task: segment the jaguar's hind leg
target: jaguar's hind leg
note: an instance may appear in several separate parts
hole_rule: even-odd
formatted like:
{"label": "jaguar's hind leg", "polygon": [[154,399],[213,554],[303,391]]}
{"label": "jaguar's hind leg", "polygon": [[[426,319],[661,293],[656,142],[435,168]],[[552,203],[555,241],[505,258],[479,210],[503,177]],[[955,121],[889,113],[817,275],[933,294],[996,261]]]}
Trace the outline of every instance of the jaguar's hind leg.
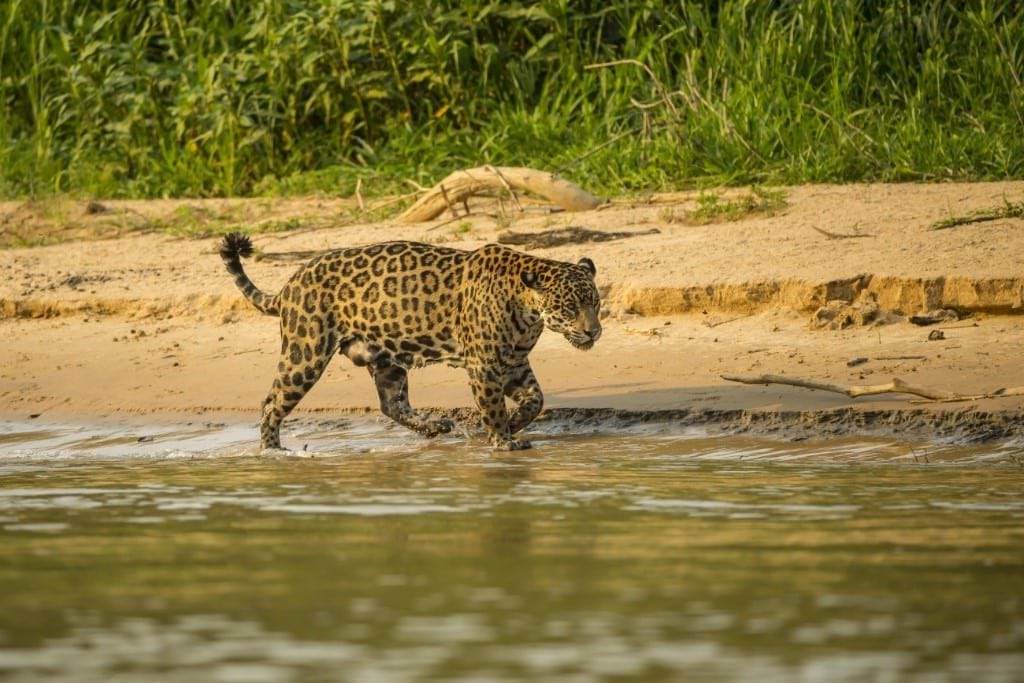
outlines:
{"label": "jaguar's hind leg", "polygon": [[280,429],[282,422],[314,385],[324,372],[334,350],[334,343],[331,336],[306,337],[295,339],[287,335],[282,337],[282,351],[278,366],[278,375],[274,380],[270,391],[262,404],[261,448],[281,448]]}
{"label": "jaguar's hind leg", "polygon": [[450,432],[455,424],[447,418],[431,419],[418,414],[409,404],[407,371],[403,367],[378,363],[367,366],[374,380],[379,395],[381,411],[396,422],[428,437]]}

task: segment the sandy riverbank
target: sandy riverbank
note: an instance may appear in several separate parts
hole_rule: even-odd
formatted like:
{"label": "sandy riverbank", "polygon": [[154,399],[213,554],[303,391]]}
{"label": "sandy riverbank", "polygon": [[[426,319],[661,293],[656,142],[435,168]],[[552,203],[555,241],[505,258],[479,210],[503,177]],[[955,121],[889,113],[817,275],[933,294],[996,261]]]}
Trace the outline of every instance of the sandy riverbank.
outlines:
{"label": "sandy riverbank", "polygon": [[[110,212],[93,216],[75,204],[68,211],[85,222],[116,221],[106,238],[0,251],[0,416],[12,420],[224,419],[252,423],[276,364],[277,324],[247,308],[215,254],[216,238],[188,239],[134,231],[123,216],[179,211],[181,206],[238,213],[243,224],[290,219],[295,229],[253,237],[266,254],[284,254],[392,239],[417,239],[471,249],[493,240],[505,229],[531,233],[571,225],[597,230],[650,232],[624,240],[531,250],[546,257],[575,260],[584,254],[595,260],[608,314],[605,335],[591,352],[574,351],[559,337],[547,333],[533,354],[533,363],[554,415],[569,420],[649,419],[656,410],[663,417],[723,429],[801,437],[870,433],[977,440],[1024,437],[1024,395],[948,403],[917,403],[903,393],[858,398],[788,386],[739,384],[721,379],[723,374],[800,376],[845,385],[874,385],[899,377],[913,384],[966,394],[985,394],[999,388],[1024,386],[1024,220],[1004,219],[937,231],[928,229],[938,220],[1020,200],[1024,183],[814,186],[787,189],[787,206],[777,215],[700,226],[680,220],[694,204],[695,193],[636,203],[618,202],[600,211],[549,215],[530,212],[507,225],[483,215],[448,224],[399,225],[391,222],[333,225],[341,204],[332,200],[165,202],[103,202]],[[377,401],[367,374],[341,358],[300,406],[296,416],[314,417],[373,407]],[[413,405],[455,410],[472,404],[462,370],[434,366],[410,374]],[[266,290],[277,289],[298,263],[269,258],[247,265],[254,280]],[[28,219],[24,205],[7,204],[0,207],[5,230],[21,230]],[[908,317],[941,309],[957,310],[961,318],[920,327]]]}

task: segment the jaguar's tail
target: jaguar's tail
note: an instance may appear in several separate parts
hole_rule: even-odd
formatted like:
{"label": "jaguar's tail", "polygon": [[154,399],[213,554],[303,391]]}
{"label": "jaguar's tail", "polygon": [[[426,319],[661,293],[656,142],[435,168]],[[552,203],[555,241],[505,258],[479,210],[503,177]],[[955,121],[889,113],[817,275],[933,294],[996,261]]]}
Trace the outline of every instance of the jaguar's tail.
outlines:
{"label": "jaguar's tail", "polygon": [[280,315],[279,299],[278,295],[269,295],[260,290],[251,280],[245,272],[240,259],[250,257],[253,252],[251,240],[247,235],[240,233],[232,233],[225,235],[221,243],[219,253],[228,271],[234,277],[235,283],[249,302],[262,313],[269,315]]}

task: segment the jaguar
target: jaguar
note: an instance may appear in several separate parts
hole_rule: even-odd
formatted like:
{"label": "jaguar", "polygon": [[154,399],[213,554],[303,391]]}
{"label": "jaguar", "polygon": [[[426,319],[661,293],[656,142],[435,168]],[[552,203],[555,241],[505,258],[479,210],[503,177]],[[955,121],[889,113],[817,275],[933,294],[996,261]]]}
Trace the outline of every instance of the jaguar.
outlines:
{"label": "jaguar", "polygon": [[[517,436],[540,413],[545,399],[528,357],[545,328],[562,335],[577,349],[590,350],[601,335],[599,292],[595,284],[596,266],[588,257],[572,263],[538,257],[492,243],[471,251],[409,241],[395,241],[326,251],[299,267],[276,295],[262,291],[247,275],[240,260],[253,256],[252,239],[238,232],[223,236],[218,253],[247,301],[262,313],[280,318],[281,347],[276,376],[262,406],[260,429],[261,449],[281,449],[280,428],[285,418],[319,380],[333,356],[339,354],[367,370],[375,384],[383,414],[428,438],[451,431],[455,423],[444,417],[426,417],[409,405],[408,370],[440,362],[464,368],[490,444],[500,450],[530,449],[530,441]],[[506,397],[515,405],[509,412]]]}

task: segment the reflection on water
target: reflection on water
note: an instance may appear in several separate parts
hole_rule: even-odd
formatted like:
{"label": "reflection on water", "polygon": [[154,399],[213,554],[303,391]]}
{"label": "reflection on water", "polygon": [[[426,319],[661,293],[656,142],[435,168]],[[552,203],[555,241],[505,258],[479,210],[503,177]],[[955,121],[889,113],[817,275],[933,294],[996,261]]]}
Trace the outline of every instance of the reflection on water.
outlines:
{"label": "reflection on water", "polygon": [[789,444],[657,429],[572,435],[554,428],[534,436],[536,451],[505,456],[459,438],[428,442],[368,418],[290,434],[310,450],[287,456],[258,456],[252,427],[124,430],[57,426],[0,425],[0,679],[16,681],[309,681],[507,680],[1018,681],[1024,668],[1024,477],[1019,446],[980,449],[870,441]]}

